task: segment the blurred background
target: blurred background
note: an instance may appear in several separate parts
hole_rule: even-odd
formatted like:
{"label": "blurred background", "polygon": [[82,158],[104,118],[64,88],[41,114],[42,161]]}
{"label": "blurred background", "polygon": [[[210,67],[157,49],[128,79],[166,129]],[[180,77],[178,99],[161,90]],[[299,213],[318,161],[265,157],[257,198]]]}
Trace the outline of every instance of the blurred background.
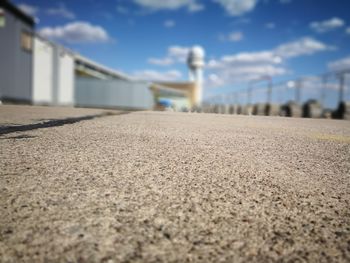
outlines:
{"label": "blurred background", "polygon": [[350,12],[350,2],[346,0],[119,0],[78,0],[70,1],[18,0],[8,1],[2,0],[0,11],[0,70],[0,98],[3,103],[28,103],[42,105],[61,105],[91,107],[190,111],[235,114],[274,115],[305,117],[350,118]]}

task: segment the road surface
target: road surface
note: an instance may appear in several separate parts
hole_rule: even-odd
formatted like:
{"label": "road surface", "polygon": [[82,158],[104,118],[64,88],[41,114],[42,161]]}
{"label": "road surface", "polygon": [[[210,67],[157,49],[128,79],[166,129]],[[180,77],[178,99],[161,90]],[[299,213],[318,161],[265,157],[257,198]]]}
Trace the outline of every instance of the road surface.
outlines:
{"label": "road surface", "polygon": [[184,113],[156,112],[124,112],[87,109],[53,108],[21,106],[0,106],[0,262],[278,262],[350,262],[350,122],[345,121]]}

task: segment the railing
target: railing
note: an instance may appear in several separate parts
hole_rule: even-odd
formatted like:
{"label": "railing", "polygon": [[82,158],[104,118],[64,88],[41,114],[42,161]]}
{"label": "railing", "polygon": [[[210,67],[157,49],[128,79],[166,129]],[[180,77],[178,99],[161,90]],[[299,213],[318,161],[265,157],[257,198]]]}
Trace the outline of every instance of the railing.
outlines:
{"label": "railing", "polygon": [[[259,107],[265,106],[264,115],[285,115],[294,116],[293,113],[300,112],[296,115],[301,115],[305,117],[327,117],[332,116],[336,118],[343,118],[345,114],[349,111],[350,101],[350,69],[345,69],[347,70],[328,72],[318,75],[302,77],[297,79],[274,83],[271,77],[265,75],[251,81],[247,84],[247,88],[229,93],[212,96],[206,99],[203,104],[203,111],[209,111],[213,112],[215,107],[218,111],[225,112],[224,107],[228,112],[230,106],[237,108],[251,108],[251,110],[241,110],[241,113],[253,114],[259,112]],[[268,112],[274,107],[274,113]],[[312,115],[314,111],[320,114]]]}

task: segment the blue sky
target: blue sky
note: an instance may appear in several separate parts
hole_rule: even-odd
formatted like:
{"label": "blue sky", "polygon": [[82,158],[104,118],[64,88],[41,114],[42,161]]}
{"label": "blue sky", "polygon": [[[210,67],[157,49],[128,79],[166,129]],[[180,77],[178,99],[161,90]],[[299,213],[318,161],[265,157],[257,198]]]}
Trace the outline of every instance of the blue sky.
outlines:
{"label": "blue sky", "polygon": [[66,0],[58,1],[36,0],[15,0],[14,2],[24,10],[36,17],[38,32],[102,64],[140,78],[148,79],[187,80],[186,54],[192,45],[202,45],[206,52],[205,82],[205,95],[240,89],[250,80],[269,75],[276,81],[292,79],[301,76],[316,74],[335,69],[350,68],[350,0],[103,0]]}

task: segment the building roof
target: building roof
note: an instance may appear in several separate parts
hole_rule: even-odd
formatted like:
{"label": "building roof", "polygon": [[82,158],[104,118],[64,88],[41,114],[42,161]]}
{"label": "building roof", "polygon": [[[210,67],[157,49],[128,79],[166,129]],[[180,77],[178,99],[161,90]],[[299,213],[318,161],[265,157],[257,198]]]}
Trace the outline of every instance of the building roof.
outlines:
{"label": "building roof", "polygon": [[34,18],[28,15],[18,8],[13,4],[10,2],[6,0],[0,0],[0,8],[4,8],[6,10],[10,12],[15,16],[22,20],[22,21],[26,23],[32,27],[34,27],[35,23],[35,22]]}
{"label": "building roof", "polygon": [[131,79],[128,75],[107,67],[96,62],[90,59],[85,57],[78,53],[58,43],[52,41],[44,37],[37,33],[36,32],[35,37],[38,39],[45,42],[50,45],[62,51],[69,54],[74,58],[76,65],[76,69],[83,71],[86,71],[87,75],[89,75],[104,79],[110,77],[125,80],[131,80]]}
{"label": "building roof", "polygon": [[126,80],[130,80],[130,77],[125,74],[115,70],[102,65],[83,56],[77,53],[74,54],[74,55],[76,63],[83,65],[88,68],[92,70],[96,70],[102,73],[103,74],[105,74],[115,78]]}

